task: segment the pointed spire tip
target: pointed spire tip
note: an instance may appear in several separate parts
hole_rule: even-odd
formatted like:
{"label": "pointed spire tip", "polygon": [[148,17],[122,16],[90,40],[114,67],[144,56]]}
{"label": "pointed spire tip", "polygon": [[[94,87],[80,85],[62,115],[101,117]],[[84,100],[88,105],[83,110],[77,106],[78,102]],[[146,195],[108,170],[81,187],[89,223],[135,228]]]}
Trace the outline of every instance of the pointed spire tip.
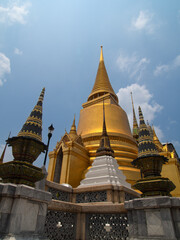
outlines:
{"label": "pointed spire tip", "polygon": [[102,51],[103,47],[102,45],[101,47],[100,60],[100,61],[104,61],[103,54],[103,49]]}

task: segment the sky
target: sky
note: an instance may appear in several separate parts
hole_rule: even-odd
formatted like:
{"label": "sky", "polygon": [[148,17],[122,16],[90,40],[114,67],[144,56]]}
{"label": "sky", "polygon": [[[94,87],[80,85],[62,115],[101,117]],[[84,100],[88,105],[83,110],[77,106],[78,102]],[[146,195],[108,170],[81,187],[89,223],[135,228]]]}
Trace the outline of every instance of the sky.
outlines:
{"label": "sky", "polygon": [[[86,102],[94,83],[100,58],[100,46],[103,45],[104,59],[109,78],[115,92],[118,96],[120,105],[126,112],[132,127],[132,109],[130,93],[132,91],[136,113],[138,117],[138,106],[140,105],[144,114],[144,118],[154,125],[157,134],[162,143],[172,142],[180,156],[180,132],[179,128],[180,118],[179,104],[180,76],[180,0],[157,0],[138,0],[134,1],[128,0],[75,0],[55,0],[51,1],[45,0],[22,0],[16,1],[0,0],[0,123],[0,155],[11,130],[11,137],[17,135],[36,103],[43,87],[46,89],[43,107],[43,142],[47,143],[48,126],[53,123],[55,129],[50,144],[49,150],[52,151],[65,132],[70,130],[75,113],[76,116],[76,125],[78,125],[79,115],[82,104]],[[10,147],[6,150],[5,161],[13,160]],[[44,155],[42,153],[34,165],[40,166],[43,164]]]}

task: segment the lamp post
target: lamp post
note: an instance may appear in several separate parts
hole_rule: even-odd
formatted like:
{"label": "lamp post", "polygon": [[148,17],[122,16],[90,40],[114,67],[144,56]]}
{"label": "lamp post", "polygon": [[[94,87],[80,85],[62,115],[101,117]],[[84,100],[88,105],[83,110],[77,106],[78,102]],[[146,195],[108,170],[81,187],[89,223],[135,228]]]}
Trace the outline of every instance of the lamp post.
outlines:
{"label": "lamp post", "polygon": [[51,124],[48,129],[48,140],[47,147],[44,160],[44,165],[43,163],[44,167],[46,165],[46,161],[49,147],[50,140],[52,136],[52,132],[54,131],[54,128],[52,124]]}

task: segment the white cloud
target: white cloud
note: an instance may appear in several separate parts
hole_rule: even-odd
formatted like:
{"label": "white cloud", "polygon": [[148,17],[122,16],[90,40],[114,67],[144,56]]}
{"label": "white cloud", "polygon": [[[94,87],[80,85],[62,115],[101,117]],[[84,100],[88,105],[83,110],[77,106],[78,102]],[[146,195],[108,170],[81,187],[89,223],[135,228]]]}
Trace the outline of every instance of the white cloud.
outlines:
{"label": "white cloud", "polygon": [[[138,122],[138,107],[141,106],[141,110],[142,109],[145,121],[148,120],[151,125],[157,113],[161,111],[163,108],[162,106],[157,103],[153,100],[153,96],[146,87],[147,86],[142,85],[142,86],[136,83],[124,88],[120,88],[117,94],[119,99],[119,103],[126,112],[128,116],[128,118],[130,122],[131,127],[132,127],[133,121],[132,106],[130,92],[134,93],[133,94],[133,97],[136,114],[137,120]],[[162,133],[161,134],[163,137]]]}
{"label": "white cloud", "polygon": [[148,34],[149,33],[153,33],[154,29],[154,25],[152,24],[153,14],[148,12],[149,11],[140,11],[138,16],[137,18],[132,20],[132,26],[134,30],[146,30]]}
{"label": "white cloud", "polygon": [[10,59],[7,57],[2,53],[0,53],[0,85],[1,87],[6,80],[4,77],[4,75],[11,72],[10,63]]}
{"label": "white cloud", "polygon": [[180,67],[180,55],[177,55],[174,60],[172,60],[169,64],[165,64],[156,66],[156,70],[155,68],[154,73],[155,76],[159,76],[159,75],[164,73],[175,69],[179,67]]}
{"label": "white cloud", "polygon": [[[5,153],[3,162],[13,161],[11,160],[13,160],[12,149],[12,148],[7,146],[6,151]],[[1,155],[4,149],[5,145],[6,144],[1,144],[0,147],[0,158],[1,156]]]}
{"label": "white cloud", "polygon": [[138,80],[138,81],[142,79],[143,74],[146,69],[147,65],[149,64],[150,60],[145,57],[141,58],[136,55],[135,53],[130,56],[124,55],[125,54],[120,54],[116,62],[118,67],[120,71],[128,74],[131,79],[133,78],[134,79]]}
{"label": "white cloud", "polygon": [[18,55],[22,55],[23,53],[20,49],[16,48],[14,50],[14,54]]}
{"label": "white cloud", "polygon": [[26,23],[25,18],[28,14],[29,13],[28,9],[30,6],[30,4],[29,3],[25,3],[21,6],[17,4],[19,3],[13,2],[13,4],[6,7],[0,6],[0,22],[5,23],[11,24],[16,23],[24,24]]}

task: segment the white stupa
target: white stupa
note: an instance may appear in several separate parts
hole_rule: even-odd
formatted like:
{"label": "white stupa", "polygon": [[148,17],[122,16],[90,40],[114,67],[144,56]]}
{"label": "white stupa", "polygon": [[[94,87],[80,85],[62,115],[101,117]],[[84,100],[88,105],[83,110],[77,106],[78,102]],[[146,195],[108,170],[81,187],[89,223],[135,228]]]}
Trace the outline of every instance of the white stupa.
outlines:
{"label": "white stupa", "polygon": [[126,182],[126,178],[122,171],[118,169],[118,165],[116,160],[114,157],[114,152],[111,147],[109,138],[107,134],[106,127],[105,118],[104,103],[103,106],[103,130],[100,142],[100,146],[97,151],[96,153],[96,157],[92,165],[92,166],[86,174],[84,179],[80,182],[80,184],[77,188],[89,186],[93,186],[109,184],[121,186],[124,186],[131,189],[131,185],[130,184]]}

